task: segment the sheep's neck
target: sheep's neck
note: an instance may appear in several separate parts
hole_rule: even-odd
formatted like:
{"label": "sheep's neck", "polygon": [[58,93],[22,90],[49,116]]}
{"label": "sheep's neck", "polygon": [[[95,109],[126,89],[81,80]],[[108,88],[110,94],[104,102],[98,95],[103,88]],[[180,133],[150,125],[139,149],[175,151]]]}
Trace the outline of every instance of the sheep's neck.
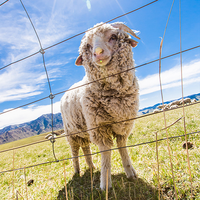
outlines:
{"label": "sheep's neck", "polygon": [[[103,96],[116,96],[114,95],[121,96],[128,95],[132,93],[132,88],[134,87],[136,80],[134,72],[134,70],[124,72],[121,71],[125,71],[126,69],[130,69],[132,67],[126,67],[125,69],[124,65],[123,68],[124,70],[122,70],[122,67],[118,67],[120,68],[116,70],[115,68],[114,72],[116,73],[110,73],[114,71],[110,68],[103,67],[105,68],[102,71],[103,66],[100,71],[97,72],[95,77],[90,77],[90,81],[99,80],[91,84],[92,90],[99,94],[100,92],[102,95]],[[122,72],[122,73],[118,73],[120,72]]]}
{"label": "sheep's neck", "polygon": [[106,92],[109,91],[114,91],[120,94],[126,94],[131,87],[133,86],[134,82],[134,74],[130,72],[125,72],[122,74],[120,74],[107,78],[107,80],[102,83],[100,87],[102,91]]}

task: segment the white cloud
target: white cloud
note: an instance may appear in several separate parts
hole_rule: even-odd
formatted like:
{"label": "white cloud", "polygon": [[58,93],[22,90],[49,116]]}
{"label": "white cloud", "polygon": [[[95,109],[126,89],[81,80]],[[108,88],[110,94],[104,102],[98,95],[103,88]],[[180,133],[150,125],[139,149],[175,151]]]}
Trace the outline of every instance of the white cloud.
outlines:
{"label": "white cloud", "polygon": [[[163,72],[161,74],[162,89],[164,89],[173,88],[181,85],[181,73],[180,66],[175,66],[170,69]],[[200,60],[195,60],[190,63],[186,64],[183,65],[183,84],[186,85],[197,82],[200,82]],[[146,77],[143,79],[139,80],[140,91],[140,95],[143,95],[152,93],[160,90],[159,75],[157,72],[156,74],[150,75]]]}
{"label": "white cloud", "polygon": [[[1,67],[27,56],[38,51],[40,47],[33,29],[27,17],[25,12],[21,6],[16,9],[17,2],[10,4],[10,10],[0,13],[1,22],[0,31],[0,50],[1,48],[0,56],[2,65]],[[45,83],[47,83],[47,78],[43,66],[41,54],[35,56],[18,63],[10,66],[0,71],[0,76],[1,94],[0,103],[7,101],[13,101],[41,94],[43,91]],[[46,47],[67,37],[70,34],[74,31],[69,30],[65,21],[67,15],[62,15],[61,13],[65,12],[66,5],[56,7],[56,0],[53,3],[52,10],[49,1],[40,2],[45,5],[34,7],[37,3],[33,4],[32,2],[25,2],[25,6],[27,6],[29,14],[34,24],[42,43],[43,47]],[[61,65],[66,64],[66,61],[51,61],[46,64],[51,83],[61,75],[59,68]],[[41,9],[45,7],[45,12]],[[31,9],[35,10],[33,13]],[[31,3],[31,6],[28,4]]]}
{"label": "white cloud", "polygon": [[[52,2],[46,1],[38,1],[32,2],[26,1],[25,5],[37,32],[42,44],[43,48],[47,47],[61,41],[61,40],[74,33],[72,21],[67,20],[72,12],[71,8],[67,7],[68,3],[63,1],[58,3],[56,1]],[[14,55],[12,61],[10,56],[5,64],[10,63],[28,55],[32,53],[37,52],[40,48],[36,35],[26,14],[21,5],[17,5],[17,3],[13,3],[9,11],[0,13],[1,22],[0,33],[0,44],[9,49],[9,55]],[[39,3],[42,6],[38,6]],[[65,14],[67,11],[67,15]]]}
{"label": "white cloud", "polygon": [[[31,121],[41,116],[41,115],[51,113],[51,105],[42,105],[40,106],[32,105],[25,108],[20,108],[10,112],[0,115],[0,129],[10,125],[19,124]],[[60,102],[57,102],[53,104],[53,108],[54,114],[60,112]],[[4,111],[6,111],[5,109]]]}
{"label": "white cloud", "polygon": [[[31,61],[27,60],[21,64],[17,64],[13,66],[11,66],[2,71],[0,75],[1,94],[0,103],[8,101],[12,101],[24,99],[33,96],[41,94],[43,92],[45,84],[47,83],[47,79],[42,62],[40,65],[36,65],[29,63]],[[58,68],[56,67],[53,68],[49,67],[48,72],[50,79],[51,82],[55,80],[59,76],[60,72]],[[49,66],[51,66],[51,63],[49,63]]]}
{"label": "white cloud", "polygon": [[86,4],[89,11],[91,10],[91,5],[90,0],[86,0]]}

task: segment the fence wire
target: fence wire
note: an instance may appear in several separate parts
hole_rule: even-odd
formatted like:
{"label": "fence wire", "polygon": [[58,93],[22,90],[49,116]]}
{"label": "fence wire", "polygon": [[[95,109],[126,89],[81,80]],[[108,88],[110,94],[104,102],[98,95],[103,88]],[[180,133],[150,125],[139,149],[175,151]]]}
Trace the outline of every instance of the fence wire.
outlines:
{"label": "fence wire", "polygon": [[1,6],[8,2],[10,0],[7,0],[2,3],[0,5]]}
{"label": "fence wire", "polygon": [[[62,161],[70,160],[74,158],[78,158],[87,156],[91,155],[91,156],[101,153],[111,151],[127,148],[130,148],[144,145],[149,144],[150,144],[162,141],[167,140],[167,137],[163,138],[156,140],[145,142],[137,144],[131,145],[115,148],[110,149],[102,151],[95,152],[90,154],[82,155],[81,155],[74,157],[66,158],[58,160],[45,162],[33,165],[27,166],[25,167],[26,169],[34,167],[43,165],[48,164],[54,163]],[[0,174],[7,173],[7,172],[11,172],[15,171],[24,170],[24,167],[22,167],[20,168],[12,169],[4,171],[1,171]],[[180,138],[185,136],[185,134],[181,135],[180,135],[168,137],[168,139],[173,139]],[[200,133],[200,131],[197,131],[195,132],[188,133],[186,134],[187,136],[196,134]]]}
{"label": "fence wire", "polygon": [[[161,95],[162,105],[164,105],[164,101],[162,85],[161,74],[161,59],[163,43],[164,39],[168,24],[170,18],[174,3],[174,0],[172,2],[172,4],[169,13],[168,17],[164,31],[164,33],[160,43],[159,61],[159,77],[160,89]],[[170,164],[172,175],[173,183],[174,187],[174,191],[176,200],[178,200],[178,196],[177,193],[175,180],[174,175],[173,164],[171,154],[171,149],[169,143],[169,137],[168,132],[166,127],[167,127],[166,117],[165,112],[165,108],[163,111],[163,115],[165,127],[167,139],[167,144],[168,152],[170,160]],[[159,163],[158,152],[157,155],[158,175],[158,179],[159,191],[159,200],[160,200],[160,190],[161,192],[159,177]],[[181,51],[180,52],[181,54]]]}
{"label": "fence wire", "polygon": [[[180,37],[179,35],[180,39],[180,60],[181,76],[181,86],[182,98],[182,102],[184,98],[183,79],[183,72],[182,55],[182,34],[181,29],[182,25],[181,20],[181,0],[179,0],[179,21]],[[193,189],[192,178],[190,162],[188,147],[188,143],[186,133],[186,127],[185,114],[184,103],[183,106],[183,115],[184,129],[185,137],[186,147],[187,157],[187,161],[189,172],[190,181],[191,187],[191,200],[193,197]]]}
{"label": "fence wire", "polygon": [[[25,169],[52,163],[68,160],[75,158],[91,155],[91,156],[108,151],[112,151],[124,148],[129,148],[154,143],[156,143],[157,158],[158,172],[158,183],[160,186],[159,179],[159,169],[158,146],[158,142],[165,140],[167,140],[169,157],[170,157],[172,176],[174,184],[174,190],[176,199],[178,199],[176,189],[174,178],[173,169],[173,164],[171,158],[169,143],[169,139],[173,139],[183,137],[185,137],[187,153],[188,165],[190,177],[191,185],[191,197],[192,195],[192,181],[189,156],[187,142],[187,136],[200,133],[200,131],[188,133],[186,133],[184,105],[182,106],[183,110],[183,117],[179,118],[179,119],[169,126],[166,125],[165,110],[163,111],[165,126],[162,130],[166,130],[167,137],[161,139],[157,139],[157,131],[156,134],[156,140],[146,142],[127,146],[117,148],[113,148],[108,150],[96,152],[91,154],[77,156],[75,157],[66,158],[58,160],[55,155],[54,144],[55,140],[60,138],[81,133],[82,132],[88,132],[92,130],[100,128],[101,126],[96,127],[86,130],[61,136],[54,138],[54,133],[53,126],[54,128],[53,119],[53,101],[54,97],[60,94],[91,84],[119,74],[124,73],[131,70],[159,61],[160,90],[161,92],[162,104],[164,104],[163,93],[162,95],[161,71],[161,62],[162,60],[176,55],[180,55],[181,77],[182,99],[184,98],[183,93],[183,87],[182,64],[182,53],[190,51],[200,47],[200,45],[195,46],[185,50],[182,50],[181,39],[181,0],[179,0],[180,4],[179,11],[180,35],[180,51],[170,55],[163,57],[161,57],[162,46],[164,38],[171,12],[172,8],[173,8],[174,0],[173,0],[172,5],[170,10],[162,40],[161,39],[160,52],[159,59],[154,60],[120,72],[88,83],[83,85],[66,90],[53,94],[51,87],[51,84],[49,78],[47,69],[45,63],[45,51],[56,46],[72,39],[83,34],[89,30],[81,32],[71,37],[45,48],[43,48],[39,36],[29,15],[22,1],[20,1],[23,7],[32,26],[39,43],[40,50],[30,55],[18,60],[11,63],[1,68],[0,67],[0,71],[4,69],[23,60],[27,59],[40,53],[42,54],[42,59],[43,63],[49,88],[50,95],[29,103],[20,106],[0,113],[0,115],[32,104],[41,101],[45,99],[50,98],[52,122],[52,128],[51,132],[53,137],[51,140],[53,153],[55,161],[50,161],[28,166],[21,168],[14,168],[14,150],[48,141],[49,140],[43,140],[33,143],[17,147],[4,150],[0,152],[1,153],[13,150],[13,169],[2,171],[0,173],[1,174],[8,172],[12,172],[20,170],[25,170]],[[185,120],[184,121],[184,135],[181,135],[169,137],[168,134],[167,129],[181,119]],[[138,8],[124,14],[116,17],[104,23],[105,24],[127,15],[144,8],[158,1],[159,0],[155,0]],[[149,116],[158,113],[149,113],[151,114],[144,115],[129,119],[116,122],[109,123],[103,126],[135,120],[140,118]],[[0,4],[1,6],[10,0],[8,0]],[[17,190],[16,194],[20,194]],[[160,191],[159,193],[159,200],[160,198]],[[191,106],[190,104],[185,106]],[[198,102],[191,105],[197,104]]]}

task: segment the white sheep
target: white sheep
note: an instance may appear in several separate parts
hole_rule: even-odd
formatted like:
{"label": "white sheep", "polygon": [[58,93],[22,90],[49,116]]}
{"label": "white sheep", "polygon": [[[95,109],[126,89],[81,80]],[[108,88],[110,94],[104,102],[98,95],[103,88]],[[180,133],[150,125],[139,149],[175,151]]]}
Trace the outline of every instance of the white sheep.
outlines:
{"label": "white sheep", "polygon": [[165,104],[160,104],[162,105],[158,105],[157,107],[158,109],[162,109],[167,105]]}
{"label": "white sheep", "polygon": [[162,111],[165,111],[170,109],[170,107],[168,103],[167,105],[164,106],[166,107],[163,107]]}
{"label": "white sheep", "polygon": [[172,102],[169,104],[170,107],[174,105],[180,105],[181,100],[177,100]]}
{"label": "white sheep", "polygon": [[154,113],[158,113],[162,111],[158,109],[157,109],[156,109],[152,112]]}
{"label": "white sheep", "polygon": [[182,100],[181,101],[181,105],[183,105],[183,103],[186,104],[190,104],[191,103],[191,99],[190,98],[186,98]]}
{"label": "white sheep", "polygon": [[171,108],[169,109],[174,109],[178,108],[178,105],[173,105],[169,107]]}
{"label": "white sheep", "polygon": [[[131,70],[120,73],[120,72],[134,67],[132,48],[137,46],[137,42],[129,37],[128,33],[139,39],[132,30],[122,23],[119,22],[111,24],[97,24],[94,28],[87,31],[82,39],[79,49],[79,55],[76,61],[76,65],[83,65],[85,69],[86,74],[83,80],[73,85],[72,88],[85,84],[85,86],[74,89],[65,93],[61,100],[61,110],[65,133],[70,144],[73,158],[73,164],[75,173],[80,173],[79,162],[78,158],[79,148],[82,147],[83,152],[86,156],[85,159],[90,168],[94,167],[90,153],[91,153],[89,145],[90,141],[98,145],[100,151],[110,150],[113,144],[113,138],[116,138],[117,146],[120,147],[126,146],[127,139],[133,128],[133,120],[119,123],[113,123],[126,120],[136,117],[139,107],[139,88],[137,79],[135,75],[135,70]],[[108,169],[108,187],[111,188],[111,151],[101,152],[101,175],[100,186],[103,191],[106,187],[106,175]],[[124,169],[128,178],[132,179],[136,178],[136,172],[133,167],[128,152],[126,148],[120,148],[119,152],[121,156]],[[86,132],[81,132],[85,130],[95,128],[100,127]],[[103,78],[110,77],[95,82],[95,80]],[[69,135],[76,132],[80,132],[75,135]],[[90,82],[94,83],[86,85]],[[112,76],[114,74],[118,75]]]}
{"label": "white sheep", "polygon": [[196,103],[198,101],[196,99],[192,99],[191,102],[192,103]]}

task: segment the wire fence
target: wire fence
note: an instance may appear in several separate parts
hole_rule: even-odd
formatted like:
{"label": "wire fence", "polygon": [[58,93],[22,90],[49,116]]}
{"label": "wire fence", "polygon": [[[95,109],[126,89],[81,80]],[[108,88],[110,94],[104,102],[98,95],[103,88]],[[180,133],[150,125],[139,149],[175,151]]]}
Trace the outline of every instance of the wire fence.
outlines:
{"label": "wire fence", "polygon": [[1,6],[8,2],[10,0],[7,0],[2,3],[0,5]]}
{"label": "wire fence", "polygon": [[[99,128],[103,126],[100,126],[78,132],[60,136],[56,138],[54,134],[53,113],[53,101],[54,97],[60,94],[71,91],[102,80],[133,70],[159,61],[159,75],[161,96],[163,105],[164,101],[162,92],[161,69],[161,61],[168,58],[178,55],[180,55],[181,77],[182,99],[184,99],[183,88],[182,63],[182,54],[186,52],[191,51],[200,47],[200,45],[195,46],[184,50],[182,50],[181,39],[181,31],[180,32],[180,51],[170,55],[163,57],[161,56],[162,52],[162,46],[164,38],[171,12],[173,7],[174,1],[172,3],[165,29],[161,42],[160,47],[160,53],[159,58],[151,61],[120,72],[103,78],[98,79],[94,81],[72,88],[54,94],[51,87],[51,83],[49,77],[45,62],[45,51],[58,45],[70,40],[87,32],[88,31],[84,31],[77,34],[64,40],[54,44],[48,47],[44,48],[43,47],[38,34],[26,8],[22,1],[23,0],[19,0],[28,18],[37,37],[40,48],[40,50],[34,53],[0,68],[2,70],[12,65],[27,59],[40,53],[41,53],[43,62],[43,66],[46,74],[46,77],[49,89],[49,96],[44,97],[39,99],[17,107],[0,113],[0,115],[10,112],[15,110],[35,103],[50,98],[51,110],[52,131],[51,129],[52,137],[50,140],[52,144],[52,149],[55,160],[41,163],[24,167],[25,168],[14,168],[9,170],[1,171],[0,170],[0,174],[22,170],[28,169],[34,167],[58,162],[86,156],[91,155],[91,156],[108,151],[112,151],[117,150],[123,148],[130,148],[147,144],[156,143],[157,161],[158,180],[159,194],[159,199],[161,199],[161,193],[159,171],[159,167],[158,146],[158,142],[165,140],[167,140],[168,152],[170,158],[170,162],[171,168],[174,187],[175,199],[178,199],[177,191],[174,178],[172,158],[169,140],[178,138],[185,137],[186,145],[188,166],[190,178],[191,186],[191,198],[193,198],[192,179],[191,171],[190,166],[190,158],[188,150],[187,136],[196,134],[200,133],[200,131],[193,132],[189,133],[186,132],[185,111],[184,112],[185,107],[200,103],[198,102],[188,105],[184,105],[184,102],[182,107],[183,111],[183,116],[167,127],[165,112],[169,111],[162,110],[165,124],[164,128],[159,131],[166,130],[167,137],[159,139],[157,139],[157,130],[156,135],[156,140],[126,146],[117,148],[113,148],[105,151],[100,151],[90,154],[67,158],[57,159],[55,153],[54,148],[54,144],[57,139],[64,137],[78,134],[84,132],[88,132]],[[184,134],[182,135],[173,136],[169,137],[167,129],[172,126],[182,119],[184,123]],[[0,151],[0,153],[8,152],[13,150],[13,167],[14,165],[14,150],[49,141],[48,139],[44,139],[36,142]],[[104,23],[108,23],[137,11],[158,2],[158,0],[155,0],[138,8],[124,14],[116,17]],[[108,123],[104,126],[120,123],[126,122],[153,115],[158,113],[150,113],[148,114],[139,116],[126,120],[119,121]],[[180,31],[181,29],[181,1],[180,2],[179,12]],[[19,196],[24,199],[20,192],[16,190],[16,199]],[[0,7],[8,1],[8,0],[0,4]],[[173,109],[178,109],[177,107]]]}
{"label": "wire fence", "polygon": [[[143,145],[150,144],[162,141],[169,139],[173,139],[180,138],[185,136],[185,133],[184,135],[180,135],[168,137],[156,140],[145,142],[137,144],[131,145],[115,148],[110,149],[108,150],[100,151],[89,154],[84,155],[80,155],[75,157],[66,158],[58,160],[50,161],[37,164],[24,167],[27,168],[25,169],[30,168],[42,165],[54,163],[62,161],[71,160],[75,158],[78,158],[87,156],[91,155],[91,156],[105,152],[117,150],[125,148],[128,148],[135,147]],[[22,168],[16,168],[4,171],[0,171],[0,175],[1,174],[8,172],[12,172],[15,171],[24,170],[23,166]],[[187,136],[196,134],[200,133],[200,131],[198,131],[196,132],[188,133],[186,134]],[[165,130],[164,128],[163,130]]]}

